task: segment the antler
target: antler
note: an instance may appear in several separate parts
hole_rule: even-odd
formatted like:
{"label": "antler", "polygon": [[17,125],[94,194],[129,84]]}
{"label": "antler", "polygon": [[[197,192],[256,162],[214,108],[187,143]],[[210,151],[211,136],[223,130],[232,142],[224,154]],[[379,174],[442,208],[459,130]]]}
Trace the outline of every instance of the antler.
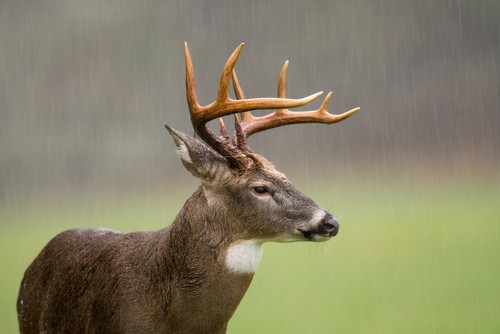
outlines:
{"label": "antler", "polygon": [[[241,114],[241,127],[246,138],[255,133],[265,130],[290,124],[307,123],[315,123],[332,124],[344,120],[360,110],[360,108],[354,108],[339,115],[331,114],[327,111],[327,107],[333,93],[330,91],[319,108],[312,111],[293,112],[287,109],[276,109],[273,113],[263,116],[258,117],[253,115],[249,112],[245,112]],[[286,94],[286,78],[289,61],[286,61],[283,66],[280,75],[278,83],[278,98],[285,98]],[[245,99],[244,95],[234,70],[233,71],[233,86],[238,99]]]}
{"label": "antler", "polygon": [[[187,43],[184,44],[186,67],[186,93],[192,124],[197,135],[235,166],[243,169],[247,161],[243,152],[249,150],[245,140],[251,134],[268,129],[288,124],[310,122],[331,124],[343,120],[353,114],[360,109],[358,107],[340,115],[333,115],[326,112],[326,107],[331,97],[331,91],[326,97],[320,108],[316,111],[304,112],[292,112],[287,109],[306,105],[322,94],[322,91],[300,99],[285,98],[286,88],[286,72],[288,61],[284,65],[280,75],[277,98],[255,98],[247,99],[244,95],[235,73],[234,67],[244,44],[240,44],[228,59],[222,72],[218,93],[215,101],[205,106],[201,106],[197,100],[193,66]],[[236,140],[231,144],[221,117],[231,114],[235,115]],[[221,135],[217,136],[208,129],[206,124],[215,118],[220,118]],[[253,116],[249,110],[275,109],[276,111],[268,115],[260,117]],[[229,80],[233,77],[233,85],[237,99],[229,98]],[[237,113],[241,113],[242,120],[241,125],[238,118]]]}
{"label": "antler", "polygon": [[206,123],[211,120],[232,114],[260,109],[292,108],[302,106],[316,99],[322,92],[317,93],[301,99],[273,98],[240,99],[234,100],[229,97],[229,81],[236,62],[244,44],[240,44],[229,58],[223,69],[219,86],[219,90],[215,101],[205,106],[201,106],[198,102],[196,92],[193,66],[187,43],[184,46],[185,51],[186,69],[186,91],[192,124],[198,136],[217,151],[233,163],[238,164],[242,161],[236,157],[242,153],[229,146],[222,123],[221,124],[224,133],[218,138],[207,128]]}

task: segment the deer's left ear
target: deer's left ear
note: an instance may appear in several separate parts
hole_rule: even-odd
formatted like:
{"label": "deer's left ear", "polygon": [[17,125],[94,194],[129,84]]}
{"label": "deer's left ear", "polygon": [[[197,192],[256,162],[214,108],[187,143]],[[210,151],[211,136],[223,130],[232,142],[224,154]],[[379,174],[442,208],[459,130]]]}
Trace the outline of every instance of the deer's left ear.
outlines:
{"label": "deer's left ear", "polygon": [[201,140],[187,135],[170,127],[165,125],[173,139],[177,147],[178,153],[185,168],[194,176],[204,181],[210,182],[214,177],[216,172],[221,168],[228,168],[228,161],[212,149]]}

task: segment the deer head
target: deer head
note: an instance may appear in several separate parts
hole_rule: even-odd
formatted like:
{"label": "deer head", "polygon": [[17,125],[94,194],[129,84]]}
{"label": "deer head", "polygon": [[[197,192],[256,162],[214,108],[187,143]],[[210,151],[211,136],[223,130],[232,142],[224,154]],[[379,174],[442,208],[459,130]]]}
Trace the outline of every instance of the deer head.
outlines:
{"label": "deer head", "polygon": [[[298,241],[302,240],[323,241],[337,234],[339,229],[338,221],[320,207],[312,200],[297,190],[285,176],[277,170],[268,160],[254,152],[248,145],[246,140],[251,135],[264,130],[295,123],[317,123],[332,124],[345,119],[359,110],[359,107],[338,115],[330,114],[326,109],[333,93],[329,92],[318,110],[294,112],[287,109],[306,105],[320,96],[321,92],[299,99],[286,98],[286,79],[288,60],[283,66],[278,83],[278,98],[246,98],[237,78],[234,68],[244,44],[239,45],[227,61],[222,72],[218,93],[215,101],[203,107],[197,101],[193,67],[187,43],[185,43],[186,77],[186,91],[192,124],[196,135],[192,137],[166,126],[177,146],[179,155],[186,169],[202,181],[202,188],[208,204],[215,212],[219,212],[229,239],[235,240],[280,241]],[[227,133],[222,117],[234,114],[235,134],[230,137]],[[218,118],[220,125],[220,135],[214,134],[207,126],[208,122]],[[259,117],[252,115],[250,110],[275,109],[271,114]],[[229,82],[231,78],[236,98],[232,99],[229,95]]]}

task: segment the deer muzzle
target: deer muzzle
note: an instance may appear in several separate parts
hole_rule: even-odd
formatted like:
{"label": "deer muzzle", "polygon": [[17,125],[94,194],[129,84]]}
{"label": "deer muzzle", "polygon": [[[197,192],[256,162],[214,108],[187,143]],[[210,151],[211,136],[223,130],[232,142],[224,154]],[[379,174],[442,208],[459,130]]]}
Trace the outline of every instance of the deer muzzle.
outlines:
{"label": "deer muzzle", "polygon": [[330,213],[326,213],[323,218],[319,222],[319,223],[315,225],[308,229],[300,229],[300,231],[306,239],[313,241],[325,241],[338,234],[339,228],[339,223]]}

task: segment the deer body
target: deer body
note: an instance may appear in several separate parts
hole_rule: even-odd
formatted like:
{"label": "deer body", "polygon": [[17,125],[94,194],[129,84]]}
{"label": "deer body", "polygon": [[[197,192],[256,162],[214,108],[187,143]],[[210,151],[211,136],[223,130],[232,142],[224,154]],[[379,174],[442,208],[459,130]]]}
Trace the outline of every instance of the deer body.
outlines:
{"label": "deer body", "polygon": [[[221,217],[206,215],[209,211],[201,187],[188,201],[170,227],[156,232],[141,232],[127,233],[98,229],[77,229],[64,232],[52,239],[26,272],[23,289],[19,297],[21,332],[68,333],[223,333],[229,320],[252,280],[253,273],[231,272],[225,265],[227,251],[231,243],[223,229],[214,228]],[[38,282],[35,286],[26,282]]]}
{"label": "deer body", "polygon": [[[208,119],[193,122],[198,136],[192,137],[168,127],[184,167],[202,182],[201,186],[186,202],[171,225],[159,231],[125,233],[98,228],[69,230],[58,235],[49,242],[26,271],[20,289],[17,305],[21,333],[225,333],[228,322],[249,286],[260,258],[262,243],[269,241],[324,241],[337,234],[339,226],[336,220],[309,198],[301,193],[266,159],[250,150],[244,140],[249,134],[245,132],[245,121],[249,125],[248,100],[244,98],[233,71],[233,83],[243,107],[231,106],[233,112],[245,112],[241,127],[237,118],[235,139],[230,144],[222,123],[222,136],[214,137],[204,126]],[[194,94],[194,81],[190,83],[190,58],[186,47],[188,101],[192,115],[196,112],[196,98]],[[293,100],[281,97],[267,104],[252,107],[253,109],[274,107],[279,108],[305,104],[304,100]],[[227,89],[227,72],[232,73],[231,57],[224,70],[221,90]],[[221,116],[228,108],[215,104],[218,111],[213,118]],[[247,129],[252,133],[264,130],[263,122],[257,127]]]}

